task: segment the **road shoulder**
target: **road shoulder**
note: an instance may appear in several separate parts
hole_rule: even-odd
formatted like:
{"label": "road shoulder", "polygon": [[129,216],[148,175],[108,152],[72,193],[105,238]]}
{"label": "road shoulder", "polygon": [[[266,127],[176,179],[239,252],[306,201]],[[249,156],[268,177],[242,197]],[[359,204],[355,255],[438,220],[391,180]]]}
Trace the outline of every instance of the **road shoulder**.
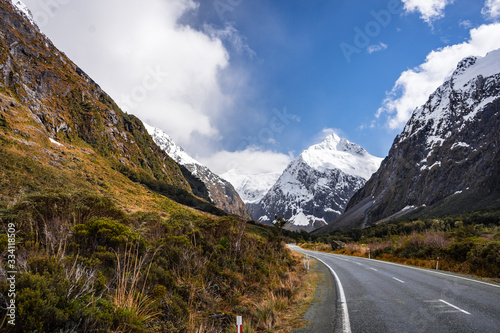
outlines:
{"label": "road shoulder", "polygon": [[315,263],[312,268],[318,273],[319,277],[318,285],[314,296],[314,300],[304,316],[304,320],[308,321],[310,324],[303,328],[294,330],[292,333],[332,333],[334,330],[335,315],[336,311],[337,298],[334,278],[326,266],[315,260]]}

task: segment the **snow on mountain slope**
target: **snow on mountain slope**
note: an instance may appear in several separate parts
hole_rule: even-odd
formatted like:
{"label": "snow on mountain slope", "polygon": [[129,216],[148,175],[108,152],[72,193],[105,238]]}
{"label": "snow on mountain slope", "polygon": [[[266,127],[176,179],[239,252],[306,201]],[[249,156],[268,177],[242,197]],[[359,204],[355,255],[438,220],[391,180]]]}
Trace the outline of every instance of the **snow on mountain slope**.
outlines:
{"label": "snow on mountain slope", "polygon": [[32,14],[28,7],[20,0],[11,0],[11,2],[15,9],[25,18],[36,28],[38,29],[38,27],[36,24]]}
{"label": "snow on mountain slope", "polygon": [[175,144],[172,138],[161,130],[155,127],[153,127],[144,123],[144,125],[148,132],[154,140],[157,145],[163,150],[173,159],[179,164],[183,165],[190,164],[195,164],[202,165],[185,152],[183,148]]}
{"label": "snow on mountain slope", "polygon": [[147,130],[157,145],[179,164],[185,167],[194,176],[203,182],[208,191],[209,197],[216,206],[228,212],[241,216],[245,218],[249,218],[248,209],[232,185],[227,181],[215,174],[207,167],[197,161],[185,152],[183,148],[175,144],[171,137],[159,129],[148,125],[144,124]]}
{"label": "snow on mountain slope", "polygon": [[268,173],[252,175],[245,174],[235,169],[231,169],[220,176],[230,182],[235,188],[244,202],[252,204],[260,201],[279,178],[282,173]]}
{"label": "snow on mountain slope", "polygon": [[351,196],[364,185],[367,180],[378,168],[382,159],[371,155],[360,146],[332,134],[322,142],[307,149],[287,166],[287,168],[260,202],[248,206],[253,218],[260,221],[269,223],[274,220],[275,215],[282,216],[289,220],[288,228],[293,230],[302,229],[310,231],[333,222],[343,211]]}
{"label": "snow on mountain slope", "polygon": [[[431,95],[427,103],[416,109],[399,137],[399,143],[425,132],[427,155],[417,164],[421,170],[429,169],[434,166],[439,166],[440,161],[434,161],[431,165],[429,160],[435,148],[441,147],[444,141],[448,140],[455,130],[463,130],[471,120],[489,104],[499,97],[495,93],[496,77],[500,71],[500,50],[496,50],[481,58],[477,57],[467,57],[460,62],[451,77]],[[465,143],[454,143],[455,147],[460,144],[465,145]],[[486,94],[482,98],[481,94]]]}
{"label": "snow on mountain slope", "polygon": [[373,173],[378,169],[382,159],[369,154],[360,146],[340,137],[335,134],[332,134],[319,144],[312,146],[301,154],[301,158],[311,167],[321,172],[328,170],[337,169],[349,175],[362,178],[368,180]]}
{"label": "snow on mountain slope", "polygon": [[488,53],[485,57],[468,57],[461,61],[457,69],[452,76],[453,80],[453,89],[458,90],[468,90],[472,86],[473,82],[478,76],[487,77],[500,73],[500,49]]}

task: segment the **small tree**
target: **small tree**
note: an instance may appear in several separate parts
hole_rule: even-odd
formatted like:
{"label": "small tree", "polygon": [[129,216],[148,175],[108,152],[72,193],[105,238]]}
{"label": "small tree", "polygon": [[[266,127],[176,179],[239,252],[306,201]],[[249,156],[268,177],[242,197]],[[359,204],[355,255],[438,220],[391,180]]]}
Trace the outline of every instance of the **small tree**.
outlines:
{"label": "small tree", "polygon": [[275,215],[274,225],[273,232],[274,239],[275,239],[278,245],[280,245],[282,241],[283,229],[287,222],[288,222],[285,218]]}

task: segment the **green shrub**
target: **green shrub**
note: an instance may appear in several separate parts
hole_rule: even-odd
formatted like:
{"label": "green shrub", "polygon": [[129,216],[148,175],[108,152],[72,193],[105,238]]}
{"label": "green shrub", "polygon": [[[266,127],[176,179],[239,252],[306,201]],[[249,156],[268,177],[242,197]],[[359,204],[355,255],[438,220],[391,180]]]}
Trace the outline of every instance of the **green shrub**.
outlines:
{"label": "green shrub", "polygon": [[218,244],[222,247],[223,250],[227,250],[229,247],[229,239],[225,236],[221,238]]}
{"label": "green shrub", "polygon": [[461,263],[466,261],[471,250],[475,248],[476,246],[485,244],[485,240],[480,239],[476,238],[465,238],[467,239],[455,241],[448,246],[442,249],[441,253],[443,257],[447,258],[449,260],[455,261]]}
{"label": "green shrub", "polygon": [[178,295],[170,295],[162,298],[160,302],[160,308],[162,312],[162,319],[164,327],[167,332],[186,332],[188,321],[189,315],[189,311],[187,303]]}
{"label": "green shrub", "polygon": [[[68,290],[81,291],[81,282],[69,277],[62,264],[54,258],[43,257],[31,259],[29,265],[30,271],[20,274],[16,282],[16,294],[17,318],[15,326],[10,326],[8,332],[33,332],[48,333],[64,331],[78,332],[101,331],[107,331],[112,321],[113,311],[112,307],[102,307],[101,300],[93,298],[91,289],[86,293],[79,292],[76,294]],[[0,291],[5,294],[7,286],[4,282],[0,287]],[[0,314],[4,315],[4,311],[0,310]]]}
{"label": "green shrub", "polygon": [[486,245],[477,246],[469,252],[469,258],[471,268],[475,273],[479,275],[491,277],[500,278],[500,242],[495,241],[489,243]]}
{"label": "green shrub", "polygon": [[100,247],[116,249],[123,247],[127,244],[139,240],[139,235],[120,223],[109,219],[93,219],[84,224],[78,224],[73,227],[74,233],[74,242],[78,245],[79,249],[84,251],[86,253],[93,253]]}

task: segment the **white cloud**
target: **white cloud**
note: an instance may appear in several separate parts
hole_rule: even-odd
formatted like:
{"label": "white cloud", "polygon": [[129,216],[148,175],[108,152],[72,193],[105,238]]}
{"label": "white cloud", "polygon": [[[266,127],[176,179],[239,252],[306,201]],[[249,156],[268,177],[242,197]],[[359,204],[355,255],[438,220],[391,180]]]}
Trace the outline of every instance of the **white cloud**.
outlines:
{"label": "white cloud", "polygon": [[192,0],[150,0],[146,2],[131,0],[91,0],[81,1],[53,0],[48,10],[46,1],[25,0],[36,18],[43,23],[42,29],[56,45],[95,80],[118,104],[123,110],[136,115],[143,120],[164,130],[189,151],[203,150],[211,142],[217,142],[220,136],[217,122],[231,106],[235,98],[235,91],[227,92],[222,87],[222,80],[231,80],[220,73],[229,75],[230,57],[222,39],[232,44],[234,48],[247,52],[251,51],[237,30],[229,26],[220,32],[213,28],[201,32],[178,22],[185,14],[198,9],[198,3]]}
{"label": "white cloud", "polygon": [[232,24],[226,23],[224,29],[218,29],[211,25],[205,24],[204,27],[204,32],[208,35],[215,39],[219,39],[228,43],[234,48],[236,52],[240,53],[244,53],[252,57],[256,57],[256,53],[250,48],[246,42],[246,37],[241,34]]}
{"label": "white cloud", "polygon": [[454,0],[401,0],[404,4],[404,8],[408,13],[417,12],[421,13],[421,18],[426,22],[430,24],[432,23],[432,21],[443,17],[446,5],[453,3]]}
{"label": "white cloud", "polygon": [[335,128],[323,128],[314,138],[315,143],[314,141],[313,145],[319,143],[323,141],[329,136],[333,134],[335,134],[340,137],[342,138],[346,138],[346,134],[341,129]]}
{"label": "white cloud", "polygon": [[471,21],[469,20],[463,20],[459,21],[459,26],[465,29],[470,29],[473,25]]}
{"label": "white cloud", "polygon": [[483,25],[470,31],[470,39],[463,43],[445,47],[434,51],[428,54],[424,63],[417,67],[403,72],[384,101],[376,116],[378,118],[385,114],[387,115],[387,124],[390,129],[399,129],[406,123],[415,108],[425,103],[432,92],[436,89],[451,75],[459,61],[468,56],[483,56],[490,51],[500,48],[500,23],[493,23],[495,24]]}
{"label": "white cloud", "polygon": [[378,44],[368,46],[367,51],[370,54],[387,49],[387,44],[381,42]]}
{"label": "white cloud", "polygon": [[490,19],[496,19],[500,17],[500,0],[486,0],[485,6],[484,6],[482,10],[482,14],[486,17]]}
{"label": "white cloud", "polygon": [[283,171],[293,158],[292,156],[268,150],[264,151],[256,148],[248,148],[244,150],[235,152],[221,151],[209,157],[203,158],[197,158],[200,162],[206,165],[214,172],[219,175],[231,170],[238,170],[239,173],[249,175],[254,175],[270,173],[280,173]]}

